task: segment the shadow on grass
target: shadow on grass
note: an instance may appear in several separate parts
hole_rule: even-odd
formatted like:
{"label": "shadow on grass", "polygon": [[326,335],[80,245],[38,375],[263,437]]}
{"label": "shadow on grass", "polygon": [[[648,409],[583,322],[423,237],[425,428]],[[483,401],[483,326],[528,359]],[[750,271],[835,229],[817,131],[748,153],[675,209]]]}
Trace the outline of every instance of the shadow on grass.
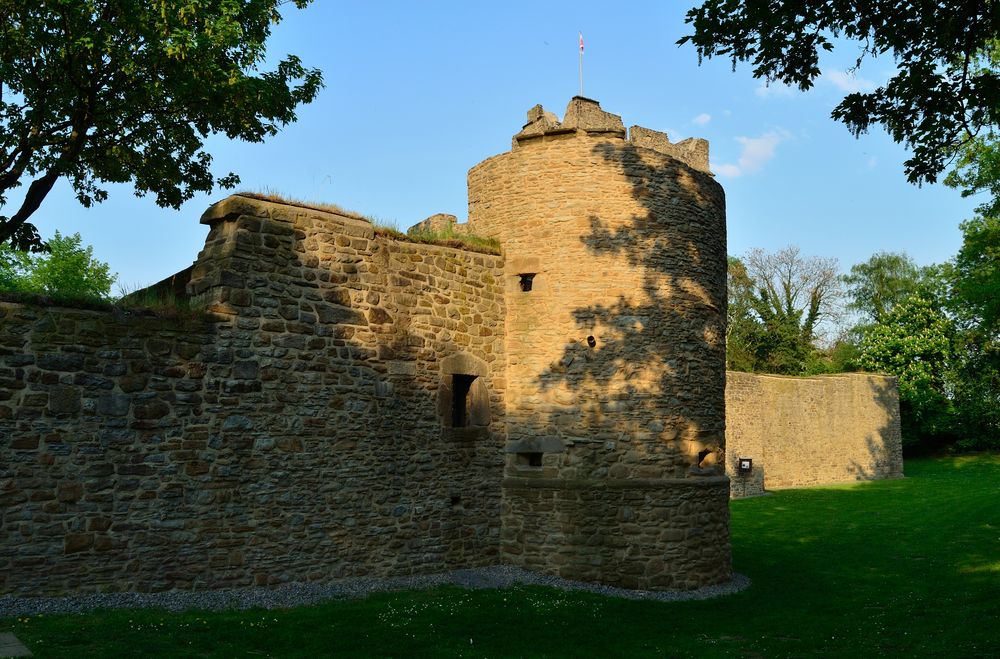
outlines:
{"label": "shadow on grass", "polygon": [[991,456],[907,462],[910,478],[829,488],[781,491],[770,497],[732,502],[734,567],[754,579],[751,589],[727,598],[698,602],[667,603],[627,601],[536,587],[474,591],[445,587],[432,590],[378,595],[365,599],[290,610],[170,614],[154,611],[128,611],[1,621],[0,631],[12,631],[40,656],[80,656],[84,653],[213,656],[260,653],[288,656],[522,656],[545,657],[578,656],[857,656],[896,655],[964,657],[995,656],[1000,643],[1000,580],[992,567],[1000,553],[1000,458]]}

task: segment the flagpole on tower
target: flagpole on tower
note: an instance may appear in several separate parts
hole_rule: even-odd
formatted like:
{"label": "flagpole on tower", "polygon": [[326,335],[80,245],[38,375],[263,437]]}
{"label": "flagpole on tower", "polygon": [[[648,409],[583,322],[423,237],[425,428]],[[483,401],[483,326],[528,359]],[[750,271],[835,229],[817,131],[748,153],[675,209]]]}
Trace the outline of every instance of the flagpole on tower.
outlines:
{"label": "flagpole on tower", "polygon": [[580,89],[580,96],[583,96],[583,74],[582,67],[584,48],[584,43],[581,30],[579,34],[579,67]]}

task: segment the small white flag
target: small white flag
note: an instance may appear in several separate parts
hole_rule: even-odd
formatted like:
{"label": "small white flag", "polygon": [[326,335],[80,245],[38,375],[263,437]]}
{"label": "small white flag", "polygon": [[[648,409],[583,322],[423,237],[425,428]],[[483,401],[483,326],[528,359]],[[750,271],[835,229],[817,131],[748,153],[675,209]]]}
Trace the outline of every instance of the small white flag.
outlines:
{"label": "small white flag", "polygon": [[580,53],[583,54],[584,50],[584,40],[583,42],[582,32],[580,32],[579,35],[579,45]]}

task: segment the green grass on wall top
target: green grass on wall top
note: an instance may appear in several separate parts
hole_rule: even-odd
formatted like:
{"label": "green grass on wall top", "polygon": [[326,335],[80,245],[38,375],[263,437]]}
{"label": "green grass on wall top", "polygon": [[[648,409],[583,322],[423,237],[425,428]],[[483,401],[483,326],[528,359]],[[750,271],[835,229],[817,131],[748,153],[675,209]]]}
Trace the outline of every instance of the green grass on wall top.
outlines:
{"label": "green grass on wall top", "polygon": [[474,592],[453,587],[389,594],[290,610],[168,613],[157,611],[121,611],[0,620],[0,632],[12,631],[39,657],[125,656],[438,657],[678,657],[862,657],[893,656],[1000,657],[1000,457],[981,456],[906,462],[907,479],[837,487],[783,491],[772,496],[731,502],[734,568],[754,580],[750,588],[734,596],[699,602],[666,603],[621,600],[536,587]]}
{"label": "green grass on wall top", "polygon": [[396,221],[373,215],[359,213],[345,209],[335,204],[305,200],[287,196],[269,189],[262,192],[240,191],[236,195],[259,200],[338,214],[368,222],[373,225],[376,235],[396,241],[428,244],[449,247],[498,256],[501,252],[500,242],[495,239],[452,230],[403,232]]}

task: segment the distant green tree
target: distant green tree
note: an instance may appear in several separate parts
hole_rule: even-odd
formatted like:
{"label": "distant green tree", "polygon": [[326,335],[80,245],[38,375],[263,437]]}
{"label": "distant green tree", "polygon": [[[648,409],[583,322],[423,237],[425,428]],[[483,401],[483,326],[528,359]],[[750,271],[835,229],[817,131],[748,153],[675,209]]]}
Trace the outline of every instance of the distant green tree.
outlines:
{"label": "distant green tree", "polygon": [[903,253],[879,252],[863,263],[854,265],[848,274],[842,277],[849,300],[847,307],[859,313],[867,322],[879,323],[895,305],[917,292],[920,285],[921,275],[920,270],[909,256]]}
{"label": "distant green tree", "polygon": [[54,237],[47,242],[49,252],[33,257],[28,279],[31,289],[48,294],[54,294],[73,297],[90,297],[109,298],[112,286],[118,276],[110,273],[109,264],[94,259],[92,246],[83,247],[79,232],[71,236],[63,236],[56,230]]}
{"label": "distant green tree", "polygon": [[900,402],[903,424],[904,440],[908,446],[948,441],[941,439],[953,432],[952,407],[948,389],[949,369],[953,359],[953,325],[940,307],[926,296],[917,294],[900,301],[862,336],[859,362],[866,370],[898,376]]}
{"label": "distant green tree", "polygon": [[995,337],[1000,331],[1000,217],[987,217],[979,216],[962,224],[963,244],[954,261],[952,291],[961,308],[955,310],[968,324],[977,326],[981,332]]}
{"label": "distant green tree", "polygon": [[861,369],[860,358],[859,338],[854,331],[848,330],[837,337],[831,345],[817,348],[809,355],[804,373],[808,375],[853,372]]}
{"label": "distant green tree", "polygon": [[28,290],[30,285],[26,274],[31,262],[30,254],[12,249],[9,245],[0,243],[0,291],[19,292]]}
{"label": "distant green tree", "polygon": [[753,372],[756,368],[756,343],[760,336],[762,328],[753,311],[754,283],[750,278],[742,261],[738,257],[728,256],[727,283],[728,296],[726,342],[726,351],[727,369],[732,370]]}
{"label": "distant green tree", "polygon": [[961,435],[960,448],[975,449],[1000,449],[1000,220],[994,217],[978,217],[962,224],[963,245],[945,273],[950,279],[949,308],[958,328],[953,383],[957,420]]}
{"label": "distant green tree", "polygon": [[807,372],[815,346],[819,323],[834,315],[835,302],[841,295],[836,260],[816,257],[802,257],[798,247],[790,246],[772,254],[760,249],[751,250],[744,258],[747,274],[753,286],[753,293],[748,300],[759,325],[754,341],[755,370],[774,373],[799,374]]}
{"label": "distant green tree", "polygon": [[952,395],[954,399],[956,447],[961,450],[1000,450],[1000,345],[994,340],[983,340],[983,336],[973,332],[963,331],[957,334],[955,350],[956,354],[955,365],[951,377]]}
{"label": "distant green tree", "polygon": [[[272,71],[260,71],[266,56],[265,42],[288,0],[0,0],[0,210],[6,210],[10,195],[17,187],[26,186],[8,213],[0,214],[0,243],[12,242],[17,249],[41,249],[43,243],[29,220],[60,177],[67,179],[84,207],[107,198],[103,184],[133,182],[137,196],[152,193],[160,206],[176,208],[196,193],[235,185],[239,179],[232,173],[216,179],[203,142],[211,133],[258,143],[296,119],[296,107],[313,99],[322,85],[321,72],[304,67],[293,55],[278,61]],[[304,7],[310,0],[290,0],[295,7]]]}
{"label": "distant green tree", "polygon": [[80,233],[64,237],[57,231],[52,239],[47,242],[49,248],[47,252],[34,255],[14,250],[0,244],[0,290],[39,294],[73,299],[90,298],[109,299],[112,287],[117,277],[111,273],[109,265],[94,258],[92,246],[83,247]]}
{"label": "distant green tree", "polygon": [[990,217],[978,217],[962,224],[963,244],[958,254],[945,264],[918,269],[906,255],[878,253],[865,263],[853,267],[850,274],[844,278],[851,300],[848,306],[861,313],[864,320],[850,331],[860,352],[857,360],[863,368],[895,374],[900,378],[901,413],[907,444],[910,448],[1000,449],[1000,221]]}

